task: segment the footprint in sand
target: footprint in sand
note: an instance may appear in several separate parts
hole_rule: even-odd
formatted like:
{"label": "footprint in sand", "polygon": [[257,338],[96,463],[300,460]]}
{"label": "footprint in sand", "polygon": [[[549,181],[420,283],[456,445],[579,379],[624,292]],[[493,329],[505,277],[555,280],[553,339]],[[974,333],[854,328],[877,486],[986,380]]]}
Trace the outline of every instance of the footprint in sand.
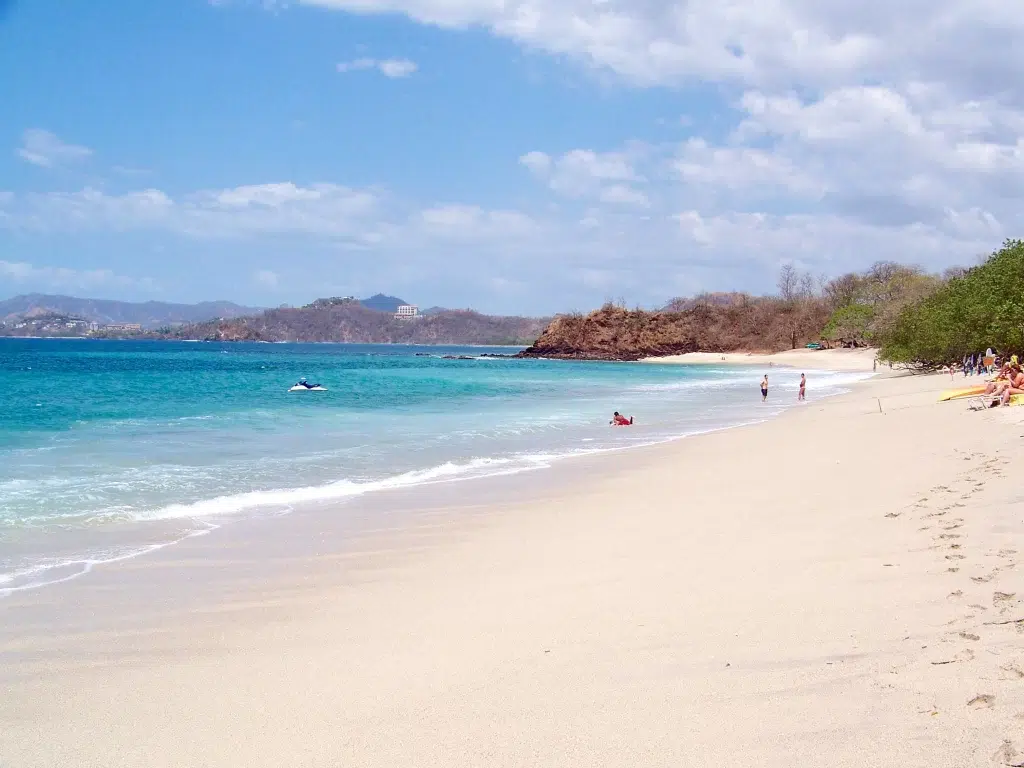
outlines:
{"label": "footprint in sand", "polygon": [[1016,680],[1024,680],[1024,672],[1018,664],[1014,663],[1010,663],[999,667],[1004,672],[1007,679]]}
{"label": "footprint in sand", "polygon": [[953,599],[962,597],[963,593],[962,590],[956,590],[948,595],[947,597]]}
{"label": "footprint in sand", "polygon": [[993,761],[998,765],[1009,766],[1012,768],[1021,768],[1024,764],[1024,756],[1016,748],[1011,740],[1006,739],[992,757]]}
{"label": "footprint in sand", "polygon": [[967,706],[974,709],[985,709],[993,707],[995,703],[995,696],[988,694],[979,694],[967,702]]}
{"label": "footprint in sand", "polygon": [[938,538],[946,540],[951,539],[957,539],[962,536],[959,534],[949,533],[939,534]]}
{"label": "footprint in sand", "polygon": [[965,559],[965,555],[955,554],[945,555],[945,559],[950,560],[961,560]]}
{"label": "footprint in sand", "polygon": [[973,660],[975,656],[973,650],[967,648],[957,653],[953,658],[940,660],[929,662],[935,666],[940,666],[958,663],[965,663]]}
{"label": "footprint in sand", "polygon": [[1015,593],[1006,593],[998,591],[993,593],[992,601],[994,607],[1000,608],[1001,611],[1005,611],[1009,606],[1006,604],[1017,601]]}
{"label": "footprint in sand", "polygon": [[972,641],[976,641],[980,640],[980,636],[972,633],[962,631],[959,633],[959,637],[966,640]]}
{"label": "footprint in sand", "polygon": [[976,583],[987,583],[991,581],[998,573],[998,568],[989,574],[985,576],[972,576],[970,579]]}

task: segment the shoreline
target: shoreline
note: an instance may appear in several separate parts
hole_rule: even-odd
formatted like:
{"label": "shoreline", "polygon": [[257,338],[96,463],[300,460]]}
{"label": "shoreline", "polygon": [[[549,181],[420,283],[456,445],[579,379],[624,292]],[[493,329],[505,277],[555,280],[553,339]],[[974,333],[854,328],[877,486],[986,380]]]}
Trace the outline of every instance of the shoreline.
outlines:
{"label": "shoreline", "polygon": [[725,365],[805,367],[809,369],[851,372],[874,372],[873,362],[877,354],[877,350],[872,348],[820,350],[800,349],[774,353],[761,353],[731,352],[727,353],[697,352],[670,356],[645,358],[639,361],[643,363],[694,365]]}
{"label": "shoreline", "polygon": [[[109,565],[145,557],[224,528],[221,535],[229,538],[237,525],[245,525],[250,516],[262,517],[320,509],[333,506],[344,509],[360,506],[368,499],[404,490],[427,492],[440,485],[474,483],[465,489],[468,494],[480,493],[475,484],[502,477],[522,477],[527,482],[538,472],[549,470],[557,471],[567,462],[602,457],[665,445],[722,431],[742,428],[783,416],[790,409],[801,405],[787,401],[781,406],[775,401],[766,415],[756,408],[751,413],[708,426],[693,425],[681,433],[638,435],[642,441],[562,452],[550,448],[515,456],[480,457],[414,469],[394,475],[358,482],[340,478],[316,485],[248,492],[232,495],[222,495],[144,512],[144,517],[107,527],[102,531],[115,546],[104,555],[86,556],[83,551],[73,556],[47,557],[42,561],[0,573],[0,601],[20,593],[53,588],[81,578],[89,578]],[[133,533],[142,525],[152,533],[142,543],[116,538],[121,534]],[[255,497],[245,500],[245,505],[223,511],[206,511],[241,502],[241,497]],[[15,541],[32,532],[21,530],[14,533]],[[284,505],[288,511],[284,513],[273,512],[270,508]],[[843,395],[841,391],[827,393],[822,400]],[[64,539],[75,539],[74,530],[61,534]],[[538,481],[544,485],[558,480],[546,479]],[[850,381],[839,387],[855,386]]]}
{"label": "shoreline", "polygon": [[[586,457],[525,488],[513,478],[489,481],[487,495],[462,494],[451,484],[428,497],[412,489],[397,492],[405,511],[362,532],[349,550],[337,548],[339,521],[310,514],[253,526],[248,540],[230,543],[214,534],[65,585],[65,590],[37,590],[0,606],[10,624],[0,635],[8,694],[0,703],[0,759],[13,765],[160,766],[452,765],[594,764],[699,764],[963,766],[1023,747],[1013,729],[1024,700],[1017,628],[1023,585],[1010,550],[1022,531],[1014,475],[1020,419],[1012,408],[979,413],[935,401],[943,376],[868,380],[844,395],[790,409],[777,419],[608,456]],[[53,633],[54,612],[75,609],[82,620],[71,632]],[[193,601],[179,600],[167,583],[184,575]],[[127,612],[133,596],[147,607],[140,615]]]}
{"label": "shoreline", "polygon": [[330,345],[371,346],[440,347],[469,348],[522,349],[527,345],[517,344],[440,343],[365,342],[319,341],[293,341],[245,340],[182,338],[176,338],[144,336],[136,337],[66,336],[30,336],[0,335],[0,340],[6,339],[43,341],[58,340],[103,341],[148,341],[194,343],[219,343],[235,345],[242,344],[307,344]]}

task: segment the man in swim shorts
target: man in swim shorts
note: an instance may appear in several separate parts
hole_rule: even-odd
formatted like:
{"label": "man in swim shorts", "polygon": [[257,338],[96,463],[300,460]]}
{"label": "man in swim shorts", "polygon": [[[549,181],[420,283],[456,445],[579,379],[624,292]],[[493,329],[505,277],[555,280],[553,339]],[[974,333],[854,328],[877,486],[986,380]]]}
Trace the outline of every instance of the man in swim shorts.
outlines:
{"label": "man in swim shorts", "polygon": [[762,402],[766,402],[768,391],[768,377],[766,373],[761,383]]}

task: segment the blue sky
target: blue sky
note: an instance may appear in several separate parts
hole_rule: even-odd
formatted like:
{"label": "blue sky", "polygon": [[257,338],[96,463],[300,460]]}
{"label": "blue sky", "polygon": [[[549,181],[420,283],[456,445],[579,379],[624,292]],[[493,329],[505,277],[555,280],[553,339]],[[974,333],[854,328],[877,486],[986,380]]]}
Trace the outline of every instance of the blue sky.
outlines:
{"label": "blue sky", "polygon": [[38,290],[133,300],[231,299],[251,304],[303,303],[324,294],[394,293],[414,302],[520,314],[591,308],[612,297],[648,307],[701,289],[772,291],[778,267],[790,261],[817,274],[836,274],[887,257],[939,268],[972,260],[1019,232],[1024,113],[1018,81],[1024,57],[1012,44],[1024,24],[1016,14],[980,0],[849,4],[830,1],[596,0],[302,0],[291,2],[180,0],[59,4],[53,0],[8,0],[0,9],[0,72],[0,137],[0,296]]}

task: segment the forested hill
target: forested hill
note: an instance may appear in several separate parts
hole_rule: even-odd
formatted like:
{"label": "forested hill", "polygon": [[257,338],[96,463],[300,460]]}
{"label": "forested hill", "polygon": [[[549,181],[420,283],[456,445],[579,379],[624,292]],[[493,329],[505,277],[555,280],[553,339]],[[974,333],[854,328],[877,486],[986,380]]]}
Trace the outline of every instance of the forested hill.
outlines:
{"label": "forested hill", "polygon": [[[630,310],[610,304],[587,315],[577,313],[558,316],[523,356],[580,359],[634,360],[645,357],[694,352],[776,352],[819,341],[823,346],[881,346],[896,359],[909,362],[955,355],[957,349],[983,348],[992,343],[1016,344],[1010,321],[996,329],[991,321],[979,319],[970,339],[955,336],[959,316],[967,317],[966,307],[994,306],[994,297],[983,301],[981,289],[972,289],[980,299],[974,303],[959,299],[943,303],[941,311],[936,303],[946,296],[962,296],[968,285],[982,285],[999,264],[1000,280],[993,280],[987,296],[999,296],[1004,306],[1023,309],[1024,283],[1012,281],[1014,258],[1024,260],[1024,245],[1014,245],[1016,255],[994,256],[990,263],[975,270],[952,269],[941,275],[930,274],[918,267],[880,261],[861,273],[849,273],[824,282],[786,265],[780,272],[777,295],[756,297],[741,293],[708,293],[689,298],[676,298],[659,311]],[[924,317],[931,318],[931,347],[919,344]],[[1010,312],[1019,324],[1024,317],[1024,311]],[[979,346],[982,337],[993,340]],[[1017,269],[1024,276],[1024,262]]]}

